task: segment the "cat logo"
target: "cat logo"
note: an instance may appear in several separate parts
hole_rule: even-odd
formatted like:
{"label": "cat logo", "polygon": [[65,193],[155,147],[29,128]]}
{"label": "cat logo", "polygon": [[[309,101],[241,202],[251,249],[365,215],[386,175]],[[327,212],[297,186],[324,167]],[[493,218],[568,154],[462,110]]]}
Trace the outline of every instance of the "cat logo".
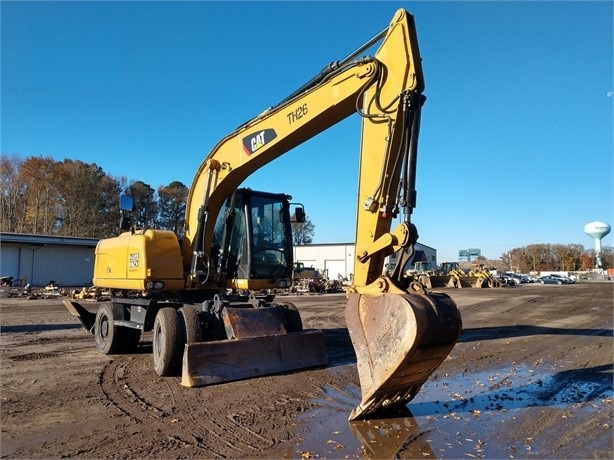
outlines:
{"label": "cat logo", "polygon": [[243,139],[243,146],[244,150],[247,155],[251,155],[252,154],[273,140],[277,137],[276,132],[272,129],[267,129],[254,133],[244,138]]}

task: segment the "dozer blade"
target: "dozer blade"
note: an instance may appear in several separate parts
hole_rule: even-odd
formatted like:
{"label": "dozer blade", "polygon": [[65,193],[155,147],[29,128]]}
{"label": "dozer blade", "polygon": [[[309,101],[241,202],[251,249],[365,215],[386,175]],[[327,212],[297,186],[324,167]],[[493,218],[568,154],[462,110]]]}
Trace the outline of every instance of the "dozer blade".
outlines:
{"label": "dozer blade", "polygon": [[367,417],[380,410],[409,402],[436,368],[443,362],[458,340],[462,327],[460,313],[451,298],[445,294],[383,294],[378,296],[350,293],[344,314],[356,354],[362,397],[361,402],[352,412],[348,420],[355,420]]}
{"label": "dozer blade", "polygon": [[183,360],[181,385],[191,387],[207,385],[285,372],[305,368],[326,365],[327,361],[325,353],[323,332],[318,330],[307,330],[281,335],[222,340],[218,341],[190,343],[185,345]]}

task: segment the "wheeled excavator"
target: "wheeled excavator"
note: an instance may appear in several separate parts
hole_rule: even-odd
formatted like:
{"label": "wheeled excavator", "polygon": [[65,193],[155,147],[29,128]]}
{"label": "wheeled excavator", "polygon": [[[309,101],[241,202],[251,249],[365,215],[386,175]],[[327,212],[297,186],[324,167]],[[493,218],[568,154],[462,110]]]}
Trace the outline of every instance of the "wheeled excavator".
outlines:
{"label": "wheeled excavator", "polygon": [[[153,331],[153,366],[158,376],[181,375],[181,385],[199,386],[326,365],[323,331],[304,329],[296,306],[257,292],[291,286],[293,271],[290,216],[305,220],[301,205],[291,212],[291,196],[239,188],[249,175],[310,138],[355,113],[362,117],[356,232],[356,254],[353,283],[346,291],[345,321],[355,350],[362,397],[349,419],[368,418],[379,411],[408,403],[454,347],[461,330],[461,316],[453,300],[445,294],[426,291],[420,283],[408,281],[399,268],[389,276],[381,275],[386,257],[396,252],[400,268],[412,257],[419,233],[410,218],[416,205],[417,146],[424,82],[413,17],[401,8],[385,29],[341,61],[330,63],[322,72],[280,102],[244,124],[219,141],[197,169],[187,200],[185,235],[180,239],[171,231],[140,227],[130,220],[132,205],[128,197],[123,205],[122,232],[118,237],[100,240],[96,248],[93,285],[112,291],[112,301],[101,304],[95,316],[76,301],[65,301],[66,307],[93,333],[98,350],[107,354],[134,351],[143,331]],[[379,45],[373,56],[361,56],[362,52]]]}

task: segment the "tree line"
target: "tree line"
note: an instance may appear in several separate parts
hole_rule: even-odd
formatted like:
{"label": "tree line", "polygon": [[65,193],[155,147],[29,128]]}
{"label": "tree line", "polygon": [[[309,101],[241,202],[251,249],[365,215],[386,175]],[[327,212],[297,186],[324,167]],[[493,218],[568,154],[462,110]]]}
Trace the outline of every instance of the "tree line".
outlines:
{"label": "tree line", "polygon": [[[23,159],[18,156],[4,153],[0,156],[0,180],[2,187],[0,198],[0,231],[5,232],[80,237],[106,238],[118,235],[120,213],[119,196],[123,194],[132,196],[135,207],[133,218],[138,225],[174,231],[180,238],[184,231],[186,204],[189,190],[182,182],[174,181],[155,190],[149,185],[139,180],[130,182],[125,176],[115,177],[104,172],[100,166],[76,160],[57,161],[50,157],[32,156]],[[316,228],[308,218],[303,224],[292,222],[293,244],[311,244]]]}
{"label": "tree line", "polygon": [[[596,268],[596,255],[594,249],[586,249],[582,244],[532,244],[527,246],[512,249],[501,256],[503,263],[514,270],[524,273],[532,271],[584,271]],[[610,246],[603,246],[601,253],[602,268],[612,268],[614,264],[614,248]]]}
{"label": "tree line", "polygon": [[[532,244],[522,247],[515,248],[502,254],[498,260],[490,260],[480,255],[475,262],[459,262],[460,268],[470,269],[477,265],[483,265],[488,268],[505,272],[510,271],[524,273],[547,271],[589,271],[596,268],[596,255],[594,249],[586,249],[580,244]],[[614,247],[604,245],[601,252],[602,269],[614,267]]]}
{"label": "tree line", "polygon": [[140,181],[129,181],[125,176],[115,177],[104,172],[100,166],[70,159],[57,161],[50,157],[32,156],[23,159],[18,156],[4,153],[0,157],[0,180],[2,187],[0,198],[0,231],[7,232],[80,237],[105,238],[117,235],[120,212],[119,205],[119,194],[126,194],[133,197],[136,209],[136,219],[139,224],[173,231],[181,236],[183,229],[188,188],[178,180],[154,190],[149,184]]}
{"label": "tree line", "polygon": [[[153,228],[172,230],[179,236],[183,235],[188,188],[177,180],[154,190],[150,185],[138,180],[129,181],[125,176],[115,177],[104,172],[100,166],[69,159],[57,161],[50,157],[31,156],[24,159],[18,156],[2,153],[0,157],[0,180],[2,187],[0,198],[0,231],[7,232],[80,237],[105,238],[117,235],[120,214],[119,194],[126,194],[134,197],[136,223]],[[478,261],[503,269],[523,272],[551,270],[571,271],[595,269],[595,252],[579,244],[533,244],[523,247],[515,248],[501,255],[499,261],[485,261],[483,257]],[[312,243],[316,227],[308,218],[304,224],[292,222],[293,244],[300,245]],[[602,268],[614,268],[614,248],[605,245],[602,249]]]}

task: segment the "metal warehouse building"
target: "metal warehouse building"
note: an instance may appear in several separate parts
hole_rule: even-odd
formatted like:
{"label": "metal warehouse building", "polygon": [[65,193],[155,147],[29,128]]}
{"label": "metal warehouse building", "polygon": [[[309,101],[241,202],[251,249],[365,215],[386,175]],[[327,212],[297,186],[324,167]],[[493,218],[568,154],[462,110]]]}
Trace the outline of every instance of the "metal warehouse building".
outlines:
{"label": "metal warehouse building", "polygon": [[[311,244],[296,246],[294,248],[294,262],[301,262],[307,267],[313,267],[321,271],[326,276],[331,279],[347,278],[349,280],[350,276],[353,272],[355,253],[355,243],[339,243],[337,244]],[[437,254],[435,249],[417,242],[415,248],[415,254],[410,263],[412,264],[417,261],[428,262],[433,267],[437,266]]]}
{"label": "metal warehouse building", "polygon": [[[12,276],[14,283],[19,282],[22,286],[29,282],[32,286],[44,286],[54,280],[59,286],[71,286],[78,287],[91,285],[93,273],[95,248],[99,239],[7,233],[0,233],[0,276]],[[294,246],[294,262],[301,262],[307,267],[313,267],[320,270],[326,276],[332,279],[346,278],[350,280],[353,273],[355,250],[355,243],[330,243]],[[436,250],[418,242],[415,247],[415,254],[411,263],[418,261],[428,262],[432,267],[437,266]]]}
{"label": "metal warehouse building", "polygon": [[13,276],[13,282],[22,285],[29,283],[33,286],[46,286],[50,281],[54,281],[60,286],[71,286],[78,287],[91,285],[94,265],[94,253],[98,239],[7,233],[1,232],[0,237],[0,276]]}

